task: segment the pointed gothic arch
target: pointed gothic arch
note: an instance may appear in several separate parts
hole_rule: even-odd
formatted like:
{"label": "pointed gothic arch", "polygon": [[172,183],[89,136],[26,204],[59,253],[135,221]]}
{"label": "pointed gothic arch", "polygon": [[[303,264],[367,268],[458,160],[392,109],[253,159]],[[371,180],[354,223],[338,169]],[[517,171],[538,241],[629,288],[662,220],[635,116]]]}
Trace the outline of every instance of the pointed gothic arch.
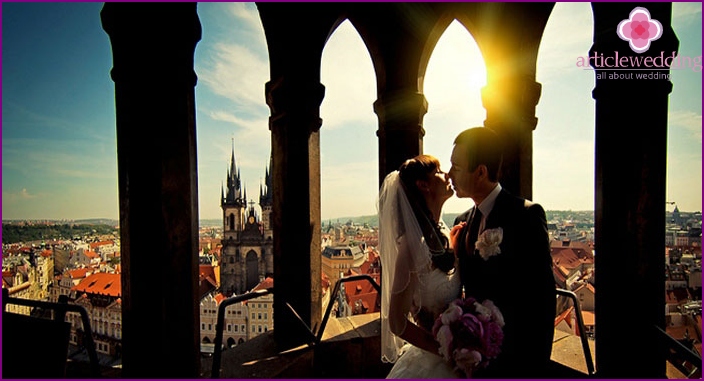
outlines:
{"label": "pointed gothic arch", "polygon": [[[428,102],[428,110],[423,122],[425,132],[424,141],[424,153],[436,156],[440,161],[442,170],[449,171],[451,165],[450,160],[452,149],[452,138],[467,127],[474,126],[482,126],[486,117],[486,111],[482,105],[481,90],[486,84],[486,69],[481,53],[474,38],[458,20],[454,19],[443,31],[430,55],[423,82],[423,90]],[[472,204],[472,200],[453,197],[444,203],[443,212],[459,212],[468,209]]]}
{"label": "pointed gothic arch", "polygon": [[259,271],[259,257],[257,253],[253,250],[249,250],[246,255],[246,260],[245,264],[246,268],[246,286],[243,288],[246,290],[251,290],[260,282]]}
{"label": "pointed gothic arch", "polygon": [[[364,42],[352,23],[348,19],[336,25],[335,29],[326,42],[321,55],[321,82],[325,87],[325,96],[320,107],[322,125],[320,130],[321,178],[321,219],[336,218],[355,215],[362,207],[373,211],[373,200],[359,197],[358,189],[363,183],[372,194],[377,191],[376,183],[368,182],[369,174],[376,171],[376,160],[378,153],[375,136],[377,119],[370,106],[374,100],[375,87],[373,66]],[[334,61],[329,58],[331,54],[338,58],[342,54],[345,58]],[[360,85],[364,87],[365,93],[358,90]],[[331,106],[345,104],[343,108]]]}

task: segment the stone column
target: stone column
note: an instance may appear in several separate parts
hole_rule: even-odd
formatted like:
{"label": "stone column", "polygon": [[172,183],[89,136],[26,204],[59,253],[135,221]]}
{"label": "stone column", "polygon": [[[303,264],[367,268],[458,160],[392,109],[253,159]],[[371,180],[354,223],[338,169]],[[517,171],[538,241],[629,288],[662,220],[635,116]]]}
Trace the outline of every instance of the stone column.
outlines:
{"label": "stone column", "polygon": [[541,38],[555,3],[493,3],[474,3],[468,8],[463,4],[462,18],[480,46],[487,70],[487,84],[482,90],[482,103],[487,112],[484,126],[498,132],[505,144],[504,158],[501,185],[515,195],[532,199],[532,168],[533,150],[532,135],[537,125],[535,110],[541,95],[541,84],[536,82],[536,64]]}
{"label": "stone column", "polygon": [[426,98],[414,88],[406,88],[402,89],[386,91],[374,104],[374,110],[379,120],[379,127],[377,134],[379,141],[379,185],[383,182],[384,177],[389,173],[397,169],[407,159],[415,156],[423,152],[423,138],[425,134],[423,127],[423,118],[427,111],[428,105]]}
{"label": "stone column", "polygon": [[319,110],[324,94],[324,87],[319,81],[305,80],[290,76],[266,83],[266,99],[271,111],[269,126],[271,131],[273,160],[272,166],[273,188],[273,205],[271,218],[274,234],[273,240],[274,262],[274,281],[275,295],[274,300],[275,322],[274,333],[277,345],[287,349],[304,343],[311,338],[299,320],[292,314],[286,304],[290,304],[310,329],[317,329],[322,319],[320,191],[320,129],[322,122],[319,116]]}
{"label": "stone column", "polygon": [[194,49],[202,34],[195,3],[106,3],[101,13],[102,24],[111,41],[113,57],[112,78],[115,84],[122,274],[122,378],[198,378],[200,366],[198,288],[198,211],[194,87],[197,79],[193,69]]}
{"label": "stone column", "polygon": [[501,185],[514,194],[532,200],[532,166],[533,152],[532,135],[537,123],[535,115],[535,109],[541,94],[541,84],[535,82],[534,65],[532,74],[517,72],[497,78],[489,76],[488,84],[482,90],[482,103],[487,112],[487,117],[484,122],[485,127],[493,129],[501,135],[505,145],[504,160]]}
{"label": "stone column", "polygon": [[[596,365],[599,378],[665,378],[667,350],[659,340],[655,327],[665,328],[665,227],[666,159],[668,116],[668,98],[673,86],[668,79],[637,79],[636,75],[644,72],[638,67],[627,67],[627,70],[595,70],[596,85],[592,95],[596,102],[595,127],[595,247],[597,252],[596,269],[598,279],[595,303],[596,321]],[[594,14],[594,42],[589,56],[622,57],[636,57],[659,56],[662,51],[668,56],[678,49],[678,41],[671,27],[671,3],[591,3]],[[664,34],[657,40],[652,42],[649,50],[642,54],[634,52],[617,34],[617,27],[637,5],[647,7],[651,16],[662,24]],[[628,330],[634,334],[624,335],[623,317],[628,316]],[[628,352],[638,363],[625,363],[623,354]],[[624,75],[628,79],[608,79],[609,72]],[[604,69],[603,63],[596,60],[590,62],[595,69]],[[666,70],[657,73],[670,73]]]}

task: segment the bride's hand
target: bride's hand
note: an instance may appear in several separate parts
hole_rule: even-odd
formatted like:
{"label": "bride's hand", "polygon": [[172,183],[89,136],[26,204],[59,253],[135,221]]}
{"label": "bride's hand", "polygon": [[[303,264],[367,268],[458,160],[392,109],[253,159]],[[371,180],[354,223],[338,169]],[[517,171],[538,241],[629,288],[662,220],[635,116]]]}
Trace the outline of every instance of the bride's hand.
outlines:
{"label": "bride's hand", "polygon": [[454,226],[453,226],[450,232],[450,242],[451,248],[453,248],[457,247],[458,238],[460,233],[466,224],[464,221]]}

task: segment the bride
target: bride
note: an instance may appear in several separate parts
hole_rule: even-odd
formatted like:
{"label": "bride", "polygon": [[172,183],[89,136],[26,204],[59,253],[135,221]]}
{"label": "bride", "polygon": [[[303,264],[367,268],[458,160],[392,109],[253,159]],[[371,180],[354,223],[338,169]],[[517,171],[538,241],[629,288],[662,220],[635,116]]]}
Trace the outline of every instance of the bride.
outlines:
{"label": "bride", "polygon": [[379,224],[379,249],[382,265],[382,310],[381,315],[382,361],[395,364],[386,378],[455,378],[459,376],[453,369],[438,353],[439,345],[431,332],[434,321],[449,303],[460,296],[461,286],[456,258],[449,244],[449,229],[441,220],[442,205],[454,194],[447,174],[440,170],[440,163],[436,158],[428,155],[420,155],[403,163],[398,170],[387,175],[381,187],[378,202]]}

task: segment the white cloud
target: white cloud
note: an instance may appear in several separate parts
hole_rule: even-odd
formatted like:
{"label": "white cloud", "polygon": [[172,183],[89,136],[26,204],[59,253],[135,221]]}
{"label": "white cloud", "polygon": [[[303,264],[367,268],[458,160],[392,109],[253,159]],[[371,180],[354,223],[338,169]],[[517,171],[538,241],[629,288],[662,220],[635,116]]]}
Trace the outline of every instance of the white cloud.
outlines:
{"label": "white cloud", "polygon": [[220,110],[215,110],[213,111],[209,110],[201,110],[214,121],[220,121],[233,124],[238,127],[248,129],[253,124],[253,120],[249,120],[239,117],[231,112]]}
{"label": "white cloud", "polygon": [[251,3],[204,3],[205,8],[204,13],[210,23],[204,25],[204,36],[197,51],[195,64],[199,82],[203,84],[215,94],[234,104],[234,109],[267,113],[268,109],[265,102],[264,87],[269,78],[269,64],[263,28],[255,5]]}
{"label": "white cloud", "polygon": [[14,192],[3,190],[2,195],[3,202],[3,206],[6,207],[16,206],[21,203],[40,198],[42,198],[42,194],[33,194],[28,191],[27,188],[23,188],[21,191]]}
{"label": "white cloud", "polygon": [[325,129],[333,129],[355,124],[364,123],[371,117],[377,118],[373,111],[373,104],[376,99],[375,73],[370,57],[359,35],[349,21],[345,21],[336,30],[328,41],[322,55],[321,72],[321,82],[325,87],[325,96],[321,105],[320,113]]}
{"label": "white cloud", "polygon": [[681,110],[669,112],[669,122],[670,128],[682,127],[689,131],[690,137],[698,140],[701,145],[702,133],[702,115],[693,111]]}
{"label": "white cloud", "polygon": [[236,2],[226,3],[227,11],[232,16],[239,21],[242,21],[245,25],[244,29],[254,29],[252,30],[262,29],[262,26],[256,6],[252,6],[252,3]]}
{"label": "white cloud", "polygon": [[28,192],[26,188],[23,188],[21,192],[19,193],[19,197],[23,199],[32,199],[37,197],[37,195],[33,195]]}
{"label": "white cloud", "polygon": [[593,29],[593,19],[590,3],[575,3],[567,2],[563,3],[557,2],[546,26],[540,45],[537,63],[537,74],[539,82],[543,82],[550,78],[543,79],[541,73],[551,76],[558,74],[566,74],[579,69],[576,67],[577,57],[588,56],[592,43]]}
{"label": "white cloud", "polygon": [[222,43],[214,44],[213,51],[203,64],[203,68],[198,73],[199,79],[207,85],[214,93],[223,97],[236,104],[248,107],[257,107],[266,111],[264,88],[265,84],[268,80],[268,60],[254,53],[248,46]]}

